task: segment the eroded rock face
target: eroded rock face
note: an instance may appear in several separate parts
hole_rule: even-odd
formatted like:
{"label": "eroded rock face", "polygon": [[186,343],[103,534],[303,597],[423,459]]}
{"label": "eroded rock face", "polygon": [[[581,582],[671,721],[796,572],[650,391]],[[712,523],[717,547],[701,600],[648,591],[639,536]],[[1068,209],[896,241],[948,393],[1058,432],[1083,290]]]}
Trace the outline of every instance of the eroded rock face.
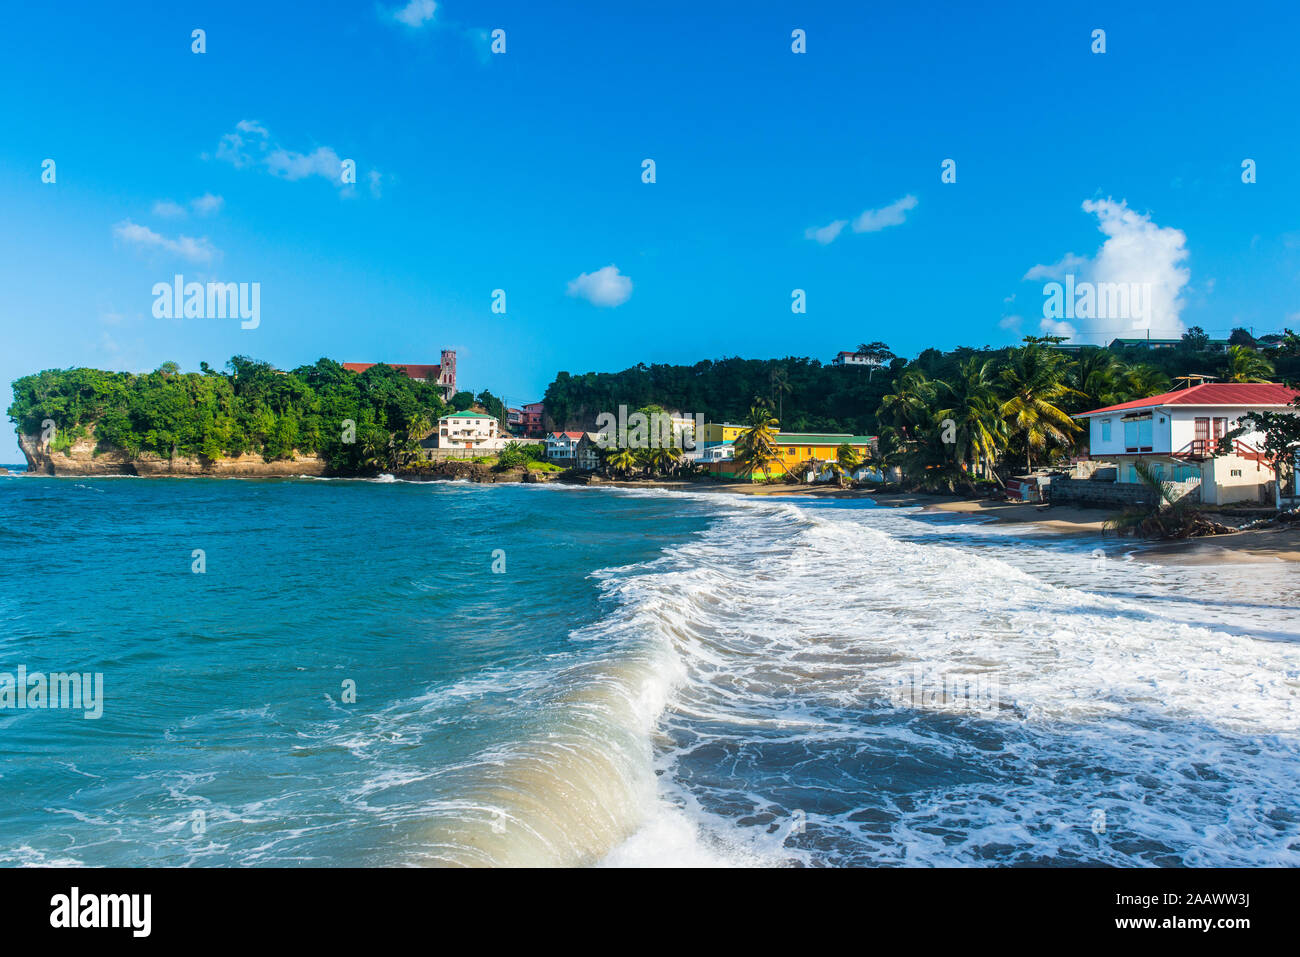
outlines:
{"label": "eroded rock face", "polygon": [[153,476],[234,477],[281,477],[301,475],[324,475],[327,471],[327,462],[317,455],[302,455],[286,460],[265,462],[259,454],[249,454],[212,461],[202,457],[179,456],[169,459],[146,452],[135,458],[118,449],[102,449],[96,454],[96,441],[92,427],[87,435],[74,441],[67,453],[44,448],[39,435],[19,435],[19,443],[31,473],[62,476],[127,475]]}

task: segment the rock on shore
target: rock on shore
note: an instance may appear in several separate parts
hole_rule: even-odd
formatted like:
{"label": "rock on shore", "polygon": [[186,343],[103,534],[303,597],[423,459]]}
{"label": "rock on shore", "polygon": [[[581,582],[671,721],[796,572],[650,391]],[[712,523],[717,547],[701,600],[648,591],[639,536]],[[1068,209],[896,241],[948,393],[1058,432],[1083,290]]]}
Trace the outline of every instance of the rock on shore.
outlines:
{"label": "rock on shore", "polygon": [[256,453],[211,460],[201,457],[178,456],[168,459],[148,452],[134,457],[118,449],[95,449],[97,444],[92,427],[87,435],[75,440],[66,453],[44,447],[38,435],[19,434],[19,446],[26,459],[30,473],[59,476],[129,475],[150,476],[237,477],[278,477],[302,475],[324,476],[328,470],[327,462],[318,455],[299,455],[289,459],[268,462]]}

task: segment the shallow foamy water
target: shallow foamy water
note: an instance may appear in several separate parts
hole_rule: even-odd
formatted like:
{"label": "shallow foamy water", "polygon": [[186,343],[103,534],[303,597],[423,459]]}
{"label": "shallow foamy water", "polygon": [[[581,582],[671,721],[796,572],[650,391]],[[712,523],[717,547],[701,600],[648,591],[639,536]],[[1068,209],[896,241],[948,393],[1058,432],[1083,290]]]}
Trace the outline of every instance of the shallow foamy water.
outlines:
{"label": "shallow foamy water", "polygon": [[[1131,544],[1104,544],[855,501],[778,500],[656,491],[351,481],[58,480],[27,477],[0,483],[0,671],[79,669],[105,674],[105,716],[93,722],[67,711],[0,711],[0,863],[434,865],[1241,864],[1300,864],[1300,812],[1293,790],[1300,763],[1300,584],[1288,564],[1163,567],[1131,559]],[[207,572],[191,572],[191,549],[206,549]]]}

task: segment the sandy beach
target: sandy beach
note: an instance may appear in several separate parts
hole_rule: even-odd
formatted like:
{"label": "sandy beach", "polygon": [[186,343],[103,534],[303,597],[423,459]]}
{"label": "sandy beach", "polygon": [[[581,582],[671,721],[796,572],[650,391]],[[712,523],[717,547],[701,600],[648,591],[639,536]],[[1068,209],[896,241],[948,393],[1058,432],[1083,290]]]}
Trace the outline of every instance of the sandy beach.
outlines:
{"label": "sandy beach", "polygon": [[[974,515],[986,521],[1010,524],[1030,524],[1061,534],[1115,541],[1115,536],[1104,532],[1104,524],[1110,513],[1106,510],[977,499],[928,493],[906,493],[798,485],[771,486],[746,483],[650,482],[628,482],[609,483],[627,487],[675,488],[686,491],[785,497],[868,498],[885,507],[908,507]],[[1137,547],[1134,558],[1159,564],[1207,564],[1300,561],[1300,523],[1286,527],[1258,529],[1215,536],[1169,541],[1127,539]]]}

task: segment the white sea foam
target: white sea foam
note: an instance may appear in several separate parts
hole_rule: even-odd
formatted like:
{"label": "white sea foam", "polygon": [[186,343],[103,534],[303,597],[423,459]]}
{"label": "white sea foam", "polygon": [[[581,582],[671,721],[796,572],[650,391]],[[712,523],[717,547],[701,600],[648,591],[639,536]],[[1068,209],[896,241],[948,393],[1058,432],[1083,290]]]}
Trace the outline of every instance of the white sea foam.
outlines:
{"label": "white sea foam", "polygon": [[[1300,864],[1300,810],[1292,793],[1300,755],[1300,634],[1294,621],[1295,581],[1269,569],[1164,569],[1052,537],[883,509],[696,494],[716,516],[708,530],[648,562],[596,571],[607,613],[570,635],[570,650],[516,666],[493,667],[366,713],[344,712],[298,732],[300,754],[343,751],[366,771],[328,793],[354,819],[377,821],[388,863],[651,866],[1048,863]],[[268,831],[265,841],[241,858],[249,863],[301,860],[301,835],[350,818],[322,813],[290,831],[271,827],[283,810],[251,804],[212,812]],[[956,673],[984,678],[996,688],[996,708],[968,708],[945,694],[900,695],[916,682]],[[458,742],[454,758],[430,764],[419,757],[424,737]],[[190,848],[191,861],[220,860],[220,828]],[[202,782],[173,783],[172,803],[185,807]],[[603,494],[660,499],[678,492],[600,489]],[[595,490],[539,486],[525,490],[584,495]]]}
{"label": "white sea foam", "polygon": [[[728,503],[726,517],[708,534],[649,567],[610,572],[606,584],[627,606],[652,608],[675,657],[672,695],[660,723],[658,796],[692,824],[669,826],[654,808],[642,809],[648,829],[608,855],[608,863],[647,863],[643,849],[674,846],[654,833],[695,834],[701,847],[748,847],[745,859],[810,863],[997,863],[1069,860],[1103,863],[1300,864],[1300,813],[1291,786],[1300,760],[1300,635],[1284,604],[1251,601],[1250,627],[1179,604],[1177,590],[1165,587],[1161,601],[1117,597],[1095,580],[1096,562],[1052,541],[1020,546],[1032,575],[966,532],[939,528],[932,543],[907,516],[885,510],[823,509],[747,499]],[[991,714],[898,694],[918,673],[980,675],[998,690],[998,710]],[[1135,572],[1118,560],[1099,572],[1143,593],[1160,593],[1166,572],[1143,565]],[[1225,599],[1262,594],[1251,575],[1221,569],[1216,581]]]}

